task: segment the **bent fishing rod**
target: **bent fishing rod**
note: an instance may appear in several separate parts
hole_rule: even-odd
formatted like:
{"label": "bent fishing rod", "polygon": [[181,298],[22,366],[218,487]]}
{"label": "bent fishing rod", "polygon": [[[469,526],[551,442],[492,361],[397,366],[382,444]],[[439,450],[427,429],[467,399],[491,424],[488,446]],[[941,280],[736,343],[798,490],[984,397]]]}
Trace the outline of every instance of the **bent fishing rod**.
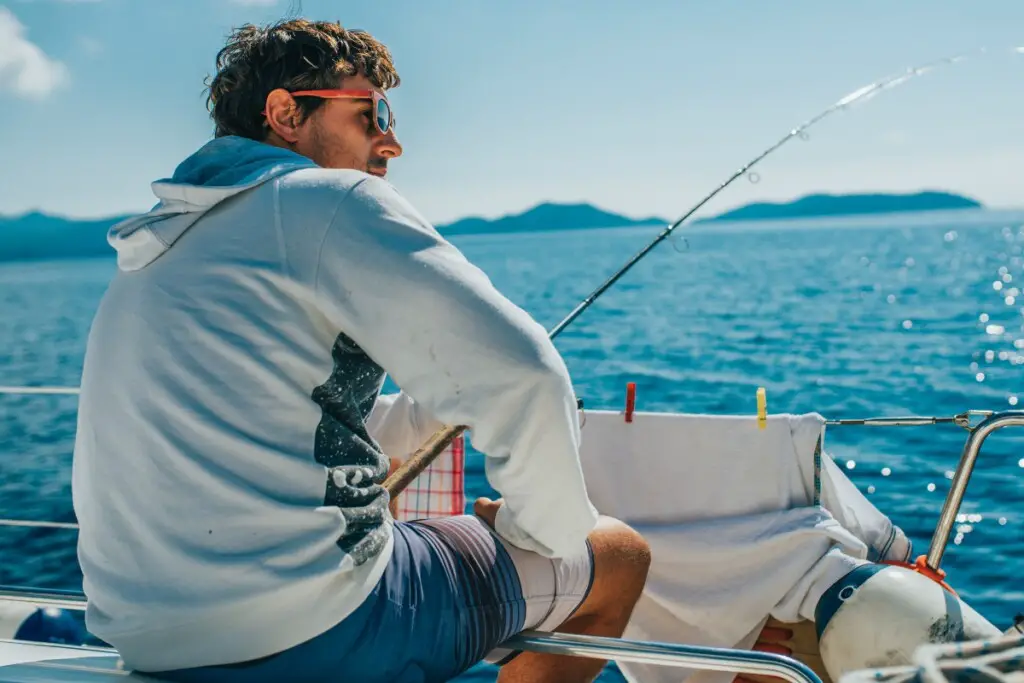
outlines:
{"label": "bent fishing rod", "polygon": [[[934,61],[918,67],[911,68],[861,87],[845,96],[820,113],[790,131],[784,136],[738,169],[674,222],[661,231],[657,236],[589,295],[549,332],[549,339],[555,338],[635,265],[708,202],[741,177],[750,173],[751,169],[795,137],[806,139],[806,131],[825,118],[856,103],[865,101],[882,91],[894,88],[937,67],[959,62],[968,58],[965,54]],[[384,482],[384,487],[393,499],[436,459],[468,426],[445,426],[437,431]],[[1013,53],[1024,53],[1024,48],[1014,48]],[[753,173],[750,179],[756,183],[756,177]]]}

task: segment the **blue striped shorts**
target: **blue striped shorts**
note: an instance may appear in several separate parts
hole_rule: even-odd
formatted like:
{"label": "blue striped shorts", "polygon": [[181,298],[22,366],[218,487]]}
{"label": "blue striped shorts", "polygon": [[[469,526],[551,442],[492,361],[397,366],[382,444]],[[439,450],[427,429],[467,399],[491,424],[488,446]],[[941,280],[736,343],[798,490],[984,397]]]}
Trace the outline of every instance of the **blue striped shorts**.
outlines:
{"label": "blue striped shorts", "polygon": [[575,556],[552,560],[505,543],[478,517],[468,515],[394,524],[394,553],[380,583],[357,610],[330,630],[287,651],[249,662],[160,673],[159,678],[180,683],[347,682],[423,683],[449,680],[482,660],[502,664],[517,654],[499,647],[504,640],[526,628],[553,630],[573,614],[588,594],[593,580],[593,554],[588,542]]}

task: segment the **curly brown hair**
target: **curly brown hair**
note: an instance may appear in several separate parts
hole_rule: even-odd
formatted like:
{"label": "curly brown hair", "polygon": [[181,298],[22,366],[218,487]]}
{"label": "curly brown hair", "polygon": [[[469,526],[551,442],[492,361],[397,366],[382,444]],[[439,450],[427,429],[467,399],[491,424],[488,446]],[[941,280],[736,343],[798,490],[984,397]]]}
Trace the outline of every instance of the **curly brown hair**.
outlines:
{"label": "curly brown hair", "polygon": [[[365,31],[346,29],[336,22],[312,21],[304,19],[290,19],[262,27],[246,24],[234,30],[216,58],[217,74],[206,82],[209,90],[207,107],[214,122],[216,137],[235,135],[261,141],[266,138],[268,128],[262,113],[268,93],[280,87],[288,90],[336,88],[344,77],[362,74],[377,87],[385,90],[399,86],[400,80],[388,48]],[[323,104],[323,98],[297,97],[301,120],[307,117]]]}

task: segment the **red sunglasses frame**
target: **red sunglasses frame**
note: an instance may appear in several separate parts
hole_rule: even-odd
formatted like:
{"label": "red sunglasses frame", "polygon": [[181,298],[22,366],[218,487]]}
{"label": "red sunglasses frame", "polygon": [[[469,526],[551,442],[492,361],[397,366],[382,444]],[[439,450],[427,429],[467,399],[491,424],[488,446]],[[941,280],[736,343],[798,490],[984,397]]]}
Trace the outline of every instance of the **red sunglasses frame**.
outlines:
{"label": "red sunglasses frame", "polygon": [[[329,99],[370,99],[373,103],[373,119],[374,125],[383,136],[394,130],[395,120],[392,108],[386,97],[376,90],[364,89],[317,89],[315,90],[304,90],[289,92],[292,97],[308,96]],[[381,100],[387,105],[388,120],[387,129],[380,128],[378,112]]]}

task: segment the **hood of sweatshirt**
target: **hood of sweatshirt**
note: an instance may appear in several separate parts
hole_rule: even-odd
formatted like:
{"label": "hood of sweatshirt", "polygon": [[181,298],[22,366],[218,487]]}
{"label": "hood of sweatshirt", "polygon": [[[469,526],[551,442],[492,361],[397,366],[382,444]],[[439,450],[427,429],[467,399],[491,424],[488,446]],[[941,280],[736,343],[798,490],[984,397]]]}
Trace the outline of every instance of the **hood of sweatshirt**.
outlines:
{"label": "hood of sweatshirt", "polygon": [[119,270],[132,271],[144,268],[172,247],[177,240],[207,212],[225,200],[295,170],[318,167],[310,159],[289,150],[237,136],[226,136],[213,139],[181,163],[171,177],[158,180],[151,184],[152,191],[159,201],[149,212],[127,219],[111,227],[108,233],[108,242],[116,250]]}

